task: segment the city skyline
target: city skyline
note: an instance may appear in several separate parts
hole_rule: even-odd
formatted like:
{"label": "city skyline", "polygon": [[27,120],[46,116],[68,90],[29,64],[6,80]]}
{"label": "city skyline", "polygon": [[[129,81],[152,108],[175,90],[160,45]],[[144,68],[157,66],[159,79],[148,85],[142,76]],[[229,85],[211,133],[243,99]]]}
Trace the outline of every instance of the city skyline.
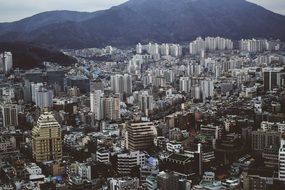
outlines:
{"label": "city skyline", "polygon": [[[0,22],[11,22],[20,20],[34,15],[43,12],[57,10],[67,10],[85,12],[93,12],[110,8],[110,7],[120,5],[128,0],[113,0],[103,1],[85,0],[84,2],[77,0],[63,0],[60,2],[53,0],[40,1],[36,2],[33,0],[28,0],[21,2],[17,0],[12,0],[8,1],[0,0],[1,7],[0,8]],[[270,0],[248,0],[248,1],[262,6],[267,9],[280,14],[285,15],[285,1],[281,0],[276,0],[273,2]]]}
{"label": "city skyline", "polygon": [[[229,0],[128,0],[91,0],[16,0],[0,1],[0,87],[0,190],[127,190],[216,190],[233,189],[252,190],[285,189],[285,2],[280,0]],[[20,16],[25,19],[9,23],[1,23],[2,19],[15,19]],[[282,12],[283,15],[269,11]]]}

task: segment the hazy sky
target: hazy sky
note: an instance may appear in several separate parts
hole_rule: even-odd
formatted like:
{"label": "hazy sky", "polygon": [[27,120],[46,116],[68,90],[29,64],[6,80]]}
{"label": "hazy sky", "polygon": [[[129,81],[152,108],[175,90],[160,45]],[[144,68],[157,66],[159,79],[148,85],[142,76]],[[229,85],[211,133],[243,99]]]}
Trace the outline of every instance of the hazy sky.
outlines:
{"label": "hazy sky", "polygon": [[[0,22],[8,22],[18,20],[41,12],[53,10],[65,10],[86,11],[93,11],[105,9],[109,8],[112,6],[120,4],[127,0],[0,0]],[[247,0],[253,2],[275,12],[285,15],[285,0]]]}

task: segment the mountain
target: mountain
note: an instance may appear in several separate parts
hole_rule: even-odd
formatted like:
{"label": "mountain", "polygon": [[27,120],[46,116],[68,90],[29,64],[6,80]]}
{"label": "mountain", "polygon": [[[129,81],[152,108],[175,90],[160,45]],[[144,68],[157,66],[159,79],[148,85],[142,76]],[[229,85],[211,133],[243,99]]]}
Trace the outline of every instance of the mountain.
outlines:
{"label": "mountain", "polygon": [[32,32],[33,30],[53,24],[59,24],[67,22],[78,22],[86,20],[93,17],[92,13],[83,12],[67,11],[49,11],[51,12],[46,12],[35,15],[12,23],[5,23],[2,25],[0,25],[0,34],[2,34],[8,31],[18,32],[19,28],[21,32]]}
{"label": "mountain", "polygon": [[6,23],[0,24],[0,41],[21,41],[52,45],[61,48],[101,47],[108,45],[122,46],[127,45],[132,45],[139,42],[146,42],[150,41],[163,42],[184,42],[192,40],[198,36],[222,36],[236,39],[257,37],[255,38],[278,38],[285,41],[285,16],[274,13],[262,7],[244,0],[142,0],[130,0],[127,2],[103,11],[88,13],[65,11],[55,11],[43,13],[12,23]]}
{"label": "mountain", "polygon": [[29,69],[37,67],[43,67],[43,62],[45,61],[57,63],[64,66],[68,66],[75,63],[76,61],[75,59],[66,55],[54,48],[50,47],[39,46],[34,44],[26,43],[12,43],[0,42],[0,52],[7,51],[12,52],[13,56],[13,68]]}

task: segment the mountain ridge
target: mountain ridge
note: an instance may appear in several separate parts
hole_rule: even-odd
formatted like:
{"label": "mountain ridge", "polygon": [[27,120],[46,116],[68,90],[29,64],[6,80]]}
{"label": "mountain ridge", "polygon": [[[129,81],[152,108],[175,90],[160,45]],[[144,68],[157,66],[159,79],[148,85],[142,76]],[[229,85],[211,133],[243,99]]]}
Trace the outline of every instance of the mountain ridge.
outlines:
{"label": "mountain ridge", "polygon": [[117,46],[126,45],[132,45],[139,42],[155,41],[158,42],[183,42],[192,40],[198,36],[221,36],[236,39],[257,37],[255,38],[273,38],[285,40],[285,34],[281,31],[285,31],[285,16],[280,15],[267,10],[261,6],[242,0],[180,0],[179,2],[171,0],[131,0],[122,4],[103,11],[91,12],[56,11],[41,13],[25,19],[16,22],[0,24],[0,41],[9,42],[21,41],[42,44],[53,45],[59,48],[67,48],[102,47],[108,45],[113,45]]}

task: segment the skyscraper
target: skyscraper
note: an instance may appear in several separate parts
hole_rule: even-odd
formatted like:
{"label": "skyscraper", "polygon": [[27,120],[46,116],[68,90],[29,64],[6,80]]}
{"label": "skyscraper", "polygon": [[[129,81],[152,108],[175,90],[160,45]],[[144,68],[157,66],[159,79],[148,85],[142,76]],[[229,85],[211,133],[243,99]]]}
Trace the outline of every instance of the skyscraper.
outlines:
{"label": "skyscraper", "polygon": [[32,151],[33,157],[36,162],[40,162],[44,161],[60,159],[62,158],[62,145],[61,132],[61,128],[58,122],[57,122],[52,114],[48,112],[43,113],[45,114],[40,115],[36,125],[33,129],[32,132]]}

